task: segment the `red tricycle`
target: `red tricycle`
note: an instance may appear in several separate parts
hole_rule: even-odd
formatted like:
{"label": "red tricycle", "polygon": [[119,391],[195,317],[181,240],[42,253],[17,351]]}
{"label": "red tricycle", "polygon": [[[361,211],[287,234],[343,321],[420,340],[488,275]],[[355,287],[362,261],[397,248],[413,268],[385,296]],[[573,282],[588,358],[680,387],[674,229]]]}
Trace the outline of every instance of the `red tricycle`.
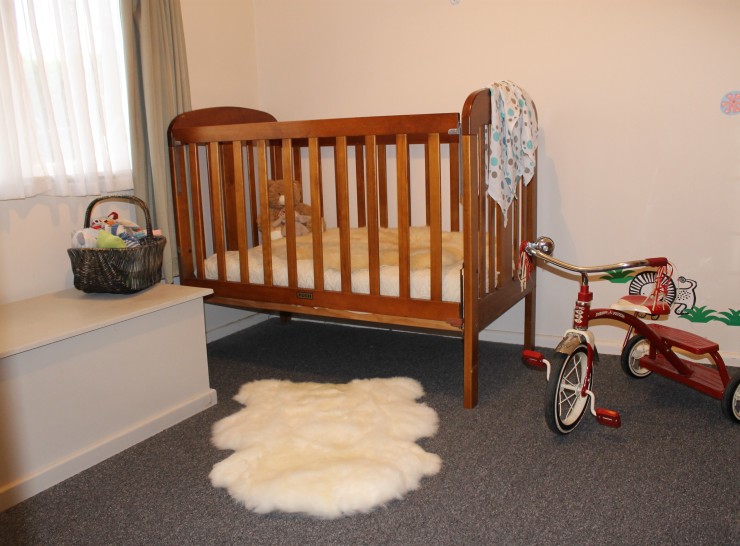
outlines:
{"label": "red tricycle", "polygon": [[[718,344],[692,333],[660,324],[644,322],[641,317],[650,316],[654,318],[671,313],[671,306],[665,299],[673,267],[665,257],[651,258],[601,266],[581,267],[553,258],[554,243],[549,237],[540,237],[534,242],[523,242],[521,250],[520,274],[524,283],[527,269],[533,266],[532,259],[537,258],[562,269],[581,274],[581,280],[574,311],[572,328],[566,331],[563,338],[555,349],[555,359],[551,365],[538,351],[523,350],[523,360],[530,365],[547,369],[547,388],[545,412],[548,427],[556,433],[565,434],[572,432],[580,422],[590,401],[590,410],[600,424],[616,428],[622,425],[620,415],[614,410],[595,407],[595,396],[592,389],[594,360],[598,359],[594,335],[589,328],[590,320],[613,320],[624,324],[628,327],[621,355],[621,365],[626,374],[633,378],[644,378],[654,372],[720,400],[722,411],[730,420],[740,424],[740,376],[731,378],[720,354]],[[590,308],[593,296],[588,283],[588,274],[645,267],[657,268],[654,286],[650,295],[627,295],[609,308]],[[706,355],[714,362],[713,366],[679,357],[674,348],[698,356]]]}

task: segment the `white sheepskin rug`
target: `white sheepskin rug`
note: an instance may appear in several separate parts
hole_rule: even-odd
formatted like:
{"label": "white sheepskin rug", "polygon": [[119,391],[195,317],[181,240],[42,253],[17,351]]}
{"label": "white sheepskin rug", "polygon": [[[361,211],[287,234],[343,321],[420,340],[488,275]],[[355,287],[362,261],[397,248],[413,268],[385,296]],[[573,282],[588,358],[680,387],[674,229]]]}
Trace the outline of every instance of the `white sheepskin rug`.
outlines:
{"label": "white sheepskin rug", "polygon": [[414,442],[420,438],[433,436],[437,431],[438,417],[435,411],[425,404],[416,402],[424,393],[420,384],[412,378],[398,378],[355,380],[347,384],[297,383],[278,380],[260,380],[243,385],[234,399],[245,405],[244,409],[214,424],[212,441],[217,448],[234,450],[233,454],[213,467],[210,476],[213,486],[226,488],[233,497],[258,514],[276,511],[307,514],[323,518],[333,518],[368,511],[418,488],[423,477],[437,474],[442,466],[440,457],[425,451]]}

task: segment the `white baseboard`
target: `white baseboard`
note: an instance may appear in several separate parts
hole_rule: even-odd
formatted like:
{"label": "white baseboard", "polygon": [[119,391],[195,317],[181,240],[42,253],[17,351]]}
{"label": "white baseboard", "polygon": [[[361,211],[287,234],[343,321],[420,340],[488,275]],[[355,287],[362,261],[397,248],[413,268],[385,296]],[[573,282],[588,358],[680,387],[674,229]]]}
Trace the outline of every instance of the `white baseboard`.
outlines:
{"label": "white baseboard", "polygon": [[270,318],[270,315],[255,313],[255,314],[224,324],[213,327],[206,332],[206,343],[212,342],[237,332],[255,325]]}
{"label": "white baseboard", "polygon": [[[512,344],[523,344],[523,334],[519,332],[502,331],[486,329],[480,332],[479,340],[484,341]],[[597,340],[597,347],[600,354],[618,355],[621,353],[622,345],[622,340],[608,339],[604,340]],[[561,336],[547,335],[535,335],[535,343],[537,347],[555,348],[562,338]],[[727,367],[728,366],[740,367],[740,353],[729,351],[719,351]]]}
{"label": "white baseboard", "polygon": [[31,475],[24,476],[0,487],[0,512],[33,496],[48,488],[53,486],[158,433],[216,404],[217,398],[215,389],[210,389],[204,393],[151,417],[115,434],[101,440],[47,466]]}
{"label": "white baseboard", "polygon": [[[269,319],[270,315],[255,313],[256,314],[214,328],[207,332],[207,343],[212,342]],[[523,344],[523,332],[485,329],[480,332],[479,339],[482,341],[512,344]],[[621,353],[621,340],[600,340],[598,344],[599,353],[617,355]],[[561,336],[539,334],[535,336],[535,343],[538,347],[555,348],[562,338]],[[727,366],[740,367],[740,353],[724,351],[720,351]],[[391,326],[381,326],[377,324],[352,323],[348,326],[382,329],[395,329]],[[318,322],[323,322],[323,319],[297,319]]]}

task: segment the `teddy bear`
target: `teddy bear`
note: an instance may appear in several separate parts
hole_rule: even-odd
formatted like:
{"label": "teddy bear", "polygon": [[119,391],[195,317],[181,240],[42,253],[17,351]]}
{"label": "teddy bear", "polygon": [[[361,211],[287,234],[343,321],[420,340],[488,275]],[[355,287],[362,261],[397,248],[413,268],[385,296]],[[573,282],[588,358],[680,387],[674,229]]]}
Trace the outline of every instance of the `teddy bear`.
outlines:
{"label": "teddy bear", "polygon": [[[271,228],[271,238],[276,239],[287,236],[285,197],[287,180],[268,180],[268,200],[269,220]],[[293,195],[296,233],[296,237],[310,233],[312,228],[312,207],[301,201],[301,187],[299,182],[293,181]]]}

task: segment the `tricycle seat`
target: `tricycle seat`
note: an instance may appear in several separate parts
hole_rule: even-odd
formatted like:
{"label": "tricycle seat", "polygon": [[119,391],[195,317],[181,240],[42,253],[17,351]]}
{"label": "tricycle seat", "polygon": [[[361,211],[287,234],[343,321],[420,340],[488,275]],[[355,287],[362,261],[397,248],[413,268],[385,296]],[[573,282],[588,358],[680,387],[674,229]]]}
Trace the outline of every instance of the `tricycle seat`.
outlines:
{"label": "tricycle seat", "polygon": [[670,313],[671,307],[665,301],[658,299],[653,295],[648,296],[638,295],[626,295],[621,298],[615,304],[611,305],[612,309],[628,312],[634,312],[649,315],[666,315]]}

